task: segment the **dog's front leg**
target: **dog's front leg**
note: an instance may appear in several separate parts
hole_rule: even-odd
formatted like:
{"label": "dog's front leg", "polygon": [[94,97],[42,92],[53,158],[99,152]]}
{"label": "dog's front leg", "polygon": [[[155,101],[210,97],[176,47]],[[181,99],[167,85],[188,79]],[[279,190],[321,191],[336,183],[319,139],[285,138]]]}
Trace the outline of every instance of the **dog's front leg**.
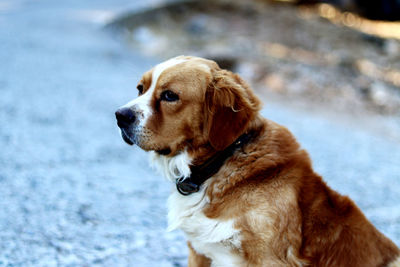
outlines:
{"label": "dog's front leg", "polygon": [[211,260],[203,255],[197,253],[193,248],[190,243],[191,242],[188,242],[189,252],[188,263],[188,267],[210,267],[211,265]]}

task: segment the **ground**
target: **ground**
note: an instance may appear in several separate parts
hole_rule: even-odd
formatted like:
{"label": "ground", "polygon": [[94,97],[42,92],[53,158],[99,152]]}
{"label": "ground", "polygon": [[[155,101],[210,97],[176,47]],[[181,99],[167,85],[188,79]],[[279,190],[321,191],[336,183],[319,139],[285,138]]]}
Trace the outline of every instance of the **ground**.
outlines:
{"label": "ground", "polygon": [[[143,72],[160,61],[130,50],[102,28],[114,16],[151,5],[156,1],[129,1],[125,0],[103,1],[76,0],[65,3],[47,0],[0,2],[0,138],[0,266],[185,266],[187,251],[182,232],[166,232],[166,199],[173,186],[148,166],[147,155],[136,147],[127,146],[120,137],[114,117],[115,109],[137,95],[134,86]],[[320,110],[306,111],[300,107],[291,107],[286,103],[275,102],[263,96],[264,105],[263,114],[291,129],[310,153],[317,171],[324,176],[329,185],[354,199],[372,222],[400,246],[400,143],[396,133],[397,122],[377,115],[355,118]]]}

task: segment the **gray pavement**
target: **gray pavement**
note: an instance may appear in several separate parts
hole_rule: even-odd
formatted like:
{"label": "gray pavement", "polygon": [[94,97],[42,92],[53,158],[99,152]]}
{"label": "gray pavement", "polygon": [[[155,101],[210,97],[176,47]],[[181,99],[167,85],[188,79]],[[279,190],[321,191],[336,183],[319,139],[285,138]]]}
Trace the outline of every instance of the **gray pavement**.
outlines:
{"label": "gray pavement", "polygon": [[[134,147],[129,147],[122,142],[115,124],[114,109],[136,95],[134,86],[143,72],[158,61],[130,51],[101,28],[112,16],[158,2],[117,0],[111,1],[76,0],[64,2],[46,0],[28,1],[0,1],[0,248],[0,266],[184,266],[187,253],[183,235],[178,231],[167,234],[165,201],[172,186],[149,168],[145,153]],[[331,186],[354,199],[379,229],[400,245],[400,144],[397,140],[353,122],[347,123],[335,116],[327,116],[284,107],[278,104],[267,104],[264,114],[290,128],[310,152],[316,168],[326,179]]]}

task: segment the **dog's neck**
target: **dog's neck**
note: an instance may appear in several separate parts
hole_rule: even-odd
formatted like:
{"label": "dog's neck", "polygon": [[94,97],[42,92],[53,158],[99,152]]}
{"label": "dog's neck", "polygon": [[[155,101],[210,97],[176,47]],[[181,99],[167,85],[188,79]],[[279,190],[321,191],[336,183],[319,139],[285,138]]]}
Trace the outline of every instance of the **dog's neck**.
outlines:
{"label": "dog's neck", "polygon": [[194,165],[190,166],[191,171],[191,175],[188,177],[183,176],[176,179],[176,186],[179,193],[186,196],[199,191],[202,184],[213,175],[218,172],[227,159],[231,157],[237,149],[248,143],[252,137],[254,133],[251,132],[243,134],[233,143],[223,150],[216,153],[202,164],[200,165]]}
{"label": "dog's neck", "polygon": [[[165,177],[170,181],[175,183],[177,179],[187,178],[192,176],[193,166],[205,166],[210,159],[217,157],[218,152],[208,143],[205,142],[204,145],[197,145],[193,146],[193,144],[187,146],[187,149],[185,149],[173,156],[167,155],[162,155],[156,152],[151,152],[151,159],[154,167]],[[249,126],[245,132],[248,133],[252,132],[252,138],[256,138],[260,133],[264,126],[264,120],[261,116],[257,116],[256,119],[250,122]],[[227,160],[222,161],[218,160],[223,163]]]}

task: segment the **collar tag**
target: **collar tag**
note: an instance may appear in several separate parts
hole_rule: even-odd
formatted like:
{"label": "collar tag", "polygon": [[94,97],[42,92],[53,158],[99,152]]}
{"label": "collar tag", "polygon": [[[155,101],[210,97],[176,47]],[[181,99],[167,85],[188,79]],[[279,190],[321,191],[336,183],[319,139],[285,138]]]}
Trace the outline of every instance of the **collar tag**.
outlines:
{"label": "collar tag", "polygon": [[183,179],[183,177],[176,180],[176,185],[178,192],[185,196],[195,192],[198,192],[201,186],[190,181],[190,179]]}

